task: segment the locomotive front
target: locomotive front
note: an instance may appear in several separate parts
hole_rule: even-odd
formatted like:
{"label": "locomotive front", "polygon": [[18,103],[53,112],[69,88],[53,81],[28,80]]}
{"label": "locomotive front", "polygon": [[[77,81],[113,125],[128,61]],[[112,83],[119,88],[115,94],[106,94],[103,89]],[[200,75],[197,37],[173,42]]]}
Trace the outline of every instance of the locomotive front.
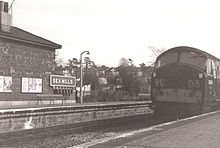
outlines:
{"label": "locomotive front", "polygon": [[203,100],[204,96],[203,91],[204,93],[205,71],[205,64],[207,59],[206,56],[189,48],[185,47],[177,47],[179,48],[174,48],[165,52],[158,57],[152,75],[151,95],[152,101],[152,107],[155,113],[171,115],[183,116],[187,116],[201,113]]}

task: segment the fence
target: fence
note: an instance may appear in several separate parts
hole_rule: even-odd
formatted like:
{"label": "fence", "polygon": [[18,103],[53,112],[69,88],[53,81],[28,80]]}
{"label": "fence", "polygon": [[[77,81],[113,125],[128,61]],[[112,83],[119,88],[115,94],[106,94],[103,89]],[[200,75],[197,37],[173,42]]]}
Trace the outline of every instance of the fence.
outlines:
{"label": "fence", "polygon": [[132,97],[130,96],[128,91],[114,91],[107,90],[103,91],[92,91],[90,95],[86,96],[84,96],[84,102],[105,102],[120,101],[127,101],[132,99]]}

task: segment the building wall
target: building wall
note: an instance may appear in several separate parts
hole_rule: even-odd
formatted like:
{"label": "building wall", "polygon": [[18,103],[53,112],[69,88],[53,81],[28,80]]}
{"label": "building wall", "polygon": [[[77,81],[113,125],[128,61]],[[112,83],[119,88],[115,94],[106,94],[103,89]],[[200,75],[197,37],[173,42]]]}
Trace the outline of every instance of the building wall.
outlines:
{"label": "building wall", "polygon": [[27,100],[34,99],[37,92],[33,93],[34,92],[30,93],[31,92],[26,93],[22,93],[22,77],[31,78],[38,78],[42,79],[42,93],[51,94],[53,90],[49,85],[49,75],[53,73],[54,69],[55,49],[52,49],[48,48],[15,41],[0,39],[0,76],[7,76],[12,77],[12,86],[11,88],[12,92],[0,92],[0,100]]}

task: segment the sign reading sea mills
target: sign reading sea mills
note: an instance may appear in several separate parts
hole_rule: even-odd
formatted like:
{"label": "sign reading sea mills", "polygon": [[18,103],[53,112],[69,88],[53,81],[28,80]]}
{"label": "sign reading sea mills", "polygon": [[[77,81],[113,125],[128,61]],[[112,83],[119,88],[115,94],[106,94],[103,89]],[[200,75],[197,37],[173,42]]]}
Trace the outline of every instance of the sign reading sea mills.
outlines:
{"label": "sign reading sea mills", "polygon": [[65,87],[76,87],[76,79],[77,78],[68,76],[54,75],[50,75],[50,86],[54,86]]}

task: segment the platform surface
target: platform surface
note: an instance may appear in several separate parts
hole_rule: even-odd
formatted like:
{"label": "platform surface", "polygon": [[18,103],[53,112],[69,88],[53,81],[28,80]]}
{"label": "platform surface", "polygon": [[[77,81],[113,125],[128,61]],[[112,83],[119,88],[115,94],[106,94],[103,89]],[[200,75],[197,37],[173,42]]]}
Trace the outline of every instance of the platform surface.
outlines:
{"label": "platform surface", "polygon": [[212,114],[196,118],[184,120],[181,120],[152,127],[140,130],[140,132],[131,133],[124,134],[124,136],[117,136],[121,138],[112,138],[101,142],[87,143],[85,146],[98,148],[105,147],[109,148],[113,147],[120,148],[220,148],[220,113],[219,111]]}
{"label": "platform surface", "polygon": [[29,109],[31,110],[41,108],[52,108],[65,107],[69,107],[71,106],[76,107],[93,106],[111,105],[125,104],[142,103],[152,103],[148,101],[120,101],[118,102],[99,102],[83,103],[72,103],[56,104],[51,104],[47,103],[41,104],[36,105],[38,104],[24,105],[20,105],[6,106],[0,105],[0,111],[9,110],[29,110]]}

